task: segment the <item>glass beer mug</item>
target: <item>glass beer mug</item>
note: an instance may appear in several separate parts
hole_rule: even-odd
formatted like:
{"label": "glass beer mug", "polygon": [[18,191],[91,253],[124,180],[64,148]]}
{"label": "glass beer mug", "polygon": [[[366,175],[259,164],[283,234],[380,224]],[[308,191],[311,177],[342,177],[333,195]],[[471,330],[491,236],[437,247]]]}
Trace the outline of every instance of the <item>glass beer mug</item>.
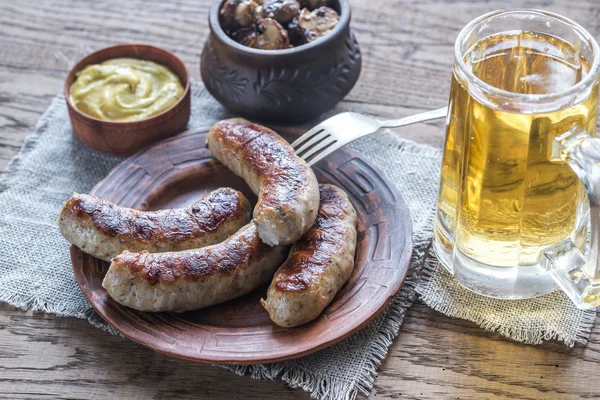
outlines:
{"label": "glass beer mug", "polygon": [[600,67],[599,46],[587,31],[572,21],[551,13],[533,10],[502,10],[478,18],[462,29],[455,46],[455,54],[433,247],[441,262],[460,284],[479,294],[502,299],[524,299],[542,295],[561,288],[580,309],[600,306],[600,267],[598,254],[600,198],[600,139],[595,139]]}

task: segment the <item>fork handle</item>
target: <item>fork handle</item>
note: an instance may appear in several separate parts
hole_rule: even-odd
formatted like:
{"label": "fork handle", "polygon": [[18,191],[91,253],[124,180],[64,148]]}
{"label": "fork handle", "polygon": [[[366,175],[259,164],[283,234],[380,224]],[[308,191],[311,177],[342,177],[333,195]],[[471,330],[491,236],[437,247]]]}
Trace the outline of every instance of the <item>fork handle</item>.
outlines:
{"label": "fork handle", "polygon": [[420,122],[446,117],[447,113],[448,107],[440,108],[413,115],[406,117],[398,119],[385,120],[379,119],[378,120],[382,128],[394,128],[409,125]]}

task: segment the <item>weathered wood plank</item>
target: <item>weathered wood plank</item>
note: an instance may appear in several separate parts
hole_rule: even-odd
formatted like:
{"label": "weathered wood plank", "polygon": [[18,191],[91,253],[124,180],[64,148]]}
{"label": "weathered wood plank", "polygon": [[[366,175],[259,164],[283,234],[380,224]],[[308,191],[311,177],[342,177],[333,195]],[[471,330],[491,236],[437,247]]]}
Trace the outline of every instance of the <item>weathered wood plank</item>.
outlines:
{"label": "weathered wood plank", "polygon": [[282,382],[256,381],[245,377],[240,377],[221,368],[168,358],[120,337],[111,335],[94,328],[84,320],[59,318],[39,313],[25,312],[0,304],[0,399],[33,398],[73,399],[90,398],[117,398],[128,399],[167,398],[172,399],[195,398],[209,399],[240,398],[254,399],[277,398],[306,399],[306,394],[301,391],[294,391]]}

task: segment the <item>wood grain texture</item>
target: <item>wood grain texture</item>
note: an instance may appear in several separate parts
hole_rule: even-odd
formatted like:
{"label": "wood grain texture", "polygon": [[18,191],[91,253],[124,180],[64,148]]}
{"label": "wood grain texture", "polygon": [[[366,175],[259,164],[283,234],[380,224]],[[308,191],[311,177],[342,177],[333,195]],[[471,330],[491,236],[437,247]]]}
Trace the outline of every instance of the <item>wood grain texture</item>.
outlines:
{"label": "wood grain texture", "polygon": [[[72,0],[42,0],[34,3],[0,0],[0,170],[4,170],[51,100],[61,89],[71,62],[96,49],[123,42],[142,42],[166,48],[184,60],[194,79],[199,79],[199,55],[207,34],[210,0],[182,0],[171,2],[134,0],[126,2],[107,0],[83,3]],[[308,395],[300,390],[291,390],[283,382],[257,381],[235,375],[219,368],[170,359],[134,343],[98,330],[82,320],[21,311],[6,305],[0,305],[0,399],[42,398],[271,399],[309,399]],[[595,326],[588,346],[569,349],[555,342],[533,347],[510,342],[464,321],[449,318],[417,303],[409,311],[405,322],[376,378],[372,399],[468,399],[495,398],[551,399],[600,398],[600,323]],[[448,96],[453,43],[460,29],[473,18],[486,12],[505,7],[536,7],[559,13],[575,20],[600,39],[600,6],[596,0],[421,0],[351,0],[353,14],[352,25],[362,49],[363,69],[358,82],[344,104],[359,111],[391,117],[397,117],[445,105]],[[443,120],[397,130],[402,137],[441,147],[443,140]]]}
{"label": "wood grain texture", "polygon": [[[382,175],[358,154],[345,147],[314,166],[315,174],[320,183],[334,184],[345,191],[357,212],[357,241],[354,270],[346,283],[320,317],[308,324],[290,329],[275,326],[258,300],[266,297],[266,285],[242,297],[205,309],[180,313],[146,313],[122,306],[109,297],[102,283],[110,264],[84,253],[75,246],[71,246],[71,258],[76,280],[95,310],[110,324],[126,337],[165,354],[184,359],[216,364],[252,364],[282,361],[309,354],[338,342],[362,328],[383,310],[400,288],[406,277],[412,249],[410,213],[400,194]],[[243,191],[249,190],[247,184],[213,157],[205,145],[208,128],[187,131],[150,147],[123,161],[89,192],[121,206],[144,210],[164,208],[178,208],[201,199],[204,192],[224,186]],[[281,128],[277,131],[291,142],[303,132],[289,135],[289,130]]]}

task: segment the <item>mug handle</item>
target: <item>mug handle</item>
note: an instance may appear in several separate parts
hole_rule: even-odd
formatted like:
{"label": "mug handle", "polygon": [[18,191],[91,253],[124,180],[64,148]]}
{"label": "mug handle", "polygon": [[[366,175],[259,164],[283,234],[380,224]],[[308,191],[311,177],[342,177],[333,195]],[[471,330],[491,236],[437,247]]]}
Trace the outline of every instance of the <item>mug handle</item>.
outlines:
{"label": "mug handle", "polygon": [[588,195],[590,206],[590,219],[589,252],[587,259],[571,239],[565,240],[549,248],[544,251],[545,261],[544,266],[555,281],[579,309],[590,309],[600,306],[600,260],[599,256],[600,202],[600,138],[591,137],[585,132],[576,133],[572,130],[555,138],[552,149],[552,158],[567,162],[582,182]]}

